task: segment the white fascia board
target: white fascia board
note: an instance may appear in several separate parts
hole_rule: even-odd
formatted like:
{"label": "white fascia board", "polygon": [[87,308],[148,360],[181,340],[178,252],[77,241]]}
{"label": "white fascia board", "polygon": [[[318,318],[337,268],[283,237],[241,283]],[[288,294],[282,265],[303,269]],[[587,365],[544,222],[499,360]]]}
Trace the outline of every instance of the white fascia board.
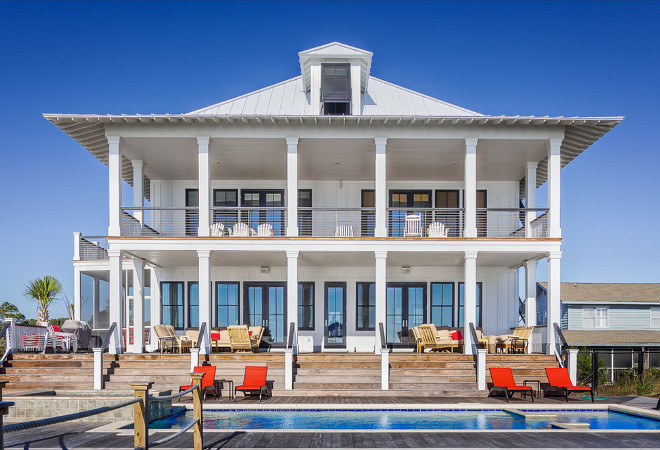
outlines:
{"label": "white fascia board", "polygon": [[645,306],[649,306],[660,305],[660,302],[631,302],[621,301],[623,302],[603,301],[596,300],[590,301],[578,301],[562,300],[562,303],[569,305],[593,305],[602,307],[603,306],[628,305]]}
{"label": "white fascia board", "polygon": [[341,126],[322,129],[315,125],[298,124],[294,126],[284,126],[270,125],[256,126],[245,124],[239,127],[230,126],[224,127],[209,125],[176,125],[165,128],[157,125],[143,125],[137,126],[113,124],[106,124],[105,129],[106,135],[117,135],[122,137],[167,138],[195,138],[201,135],[219,138],[280,138],[295,132],[298,138],[320,138],[324,139],[343,138],[362,138],[371,139],[376,137],[418,139],[463,139],[467,137],[482,139],[538,139],[543,140],[564,138],[564,126],[536,127],[532,128],[526,127],[504,128],[493,126],[481,126],[477,128],[465,126],[437,127],[402,127],[382,128],[368,127],[352,128]]}
{"label": "white fascia board", "polygon": [[288,239],[258,240],[252,239],[184,238],[180,239],[172,238],[165,239],[153,238],[137,239],[123,238],[119,239],[109,239],[110,250],[137,251],[155,250],[192,251],[206,250],[213,251],[238,251],[251,252],[255,251],[272,252],[297,251],[310,252],[374,252],[379,251],[402,252],[439,253],[486,252],[505,253],[545,253],[559,250],[561,241],[513,241],[509,242],[481,240],[470,240],[452,241],[432,243],[428,241],[393,241],[385,242],[378,240],[338,240],[333,238],[327,239]]}

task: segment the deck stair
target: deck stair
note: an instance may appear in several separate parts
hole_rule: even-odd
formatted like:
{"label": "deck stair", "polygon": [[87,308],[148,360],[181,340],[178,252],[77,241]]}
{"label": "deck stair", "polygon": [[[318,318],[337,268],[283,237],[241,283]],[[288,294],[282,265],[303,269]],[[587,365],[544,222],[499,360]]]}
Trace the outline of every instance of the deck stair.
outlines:
{"label": "deck stair", "polygon": [[[14,353],[9,355],[3,369],[0,379],[9,381],[4,391],[8,393],[22,391],[45,390],[78,390],[93,389],[93,355],[88,353],[68,354]],[[106,368],[110,368],[110,360],[105,363]]]}

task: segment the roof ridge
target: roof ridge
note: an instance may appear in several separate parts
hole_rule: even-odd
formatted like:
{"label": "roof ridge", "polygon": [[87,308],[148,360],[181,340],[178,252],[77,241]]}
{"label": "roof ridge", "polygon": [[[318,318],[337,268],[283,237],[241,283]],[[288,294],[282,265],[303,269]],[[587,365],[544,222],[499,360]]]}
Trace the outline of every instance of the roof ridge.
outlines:
{"label": "roof ridge", "polygon": [[230,102],[234,102],[241,99],[261,92],[290,82],[298,79],[302,79],[302,74],[297,76],[265,87],[244,94],[239,96],[235,97],[210,105],[204,107],[184,114],[189,115],[198,114],[202,111],[207,110],[211,108],[218,107]]}
{"label": "roof ridge", "polygon": [[430,96],[399,85],[376,77],[372,75],[370,75],[369,79],[373,79],[396,88],[400,89],[415,95],[440,103],[449,107],[457,109],[465,112],[470,113],[476,116],[484,116],[484,114],[479,113],[457,105]]}

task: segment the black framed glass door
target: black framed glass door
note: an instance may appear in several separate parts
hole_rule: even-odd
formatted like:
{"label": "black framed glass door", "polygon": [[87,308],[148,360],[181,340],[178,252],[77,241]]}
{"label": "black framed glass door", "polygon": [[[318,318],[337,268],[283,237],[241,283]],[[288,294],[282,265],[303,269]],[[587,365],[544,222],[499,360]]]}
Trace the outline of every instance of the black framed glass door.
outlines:
{"label": "black framed glass door", "polygon": [[264,327],[263,342],[272,347],[284,347],[286,342],[286,283],[276,282],[269,282],[265,283],[244,283],[244,321],[250,326],[260,326]]}
{"label": "black framed glass door", "polygon": [[346,344],[346,326],[346,283],[342,282],[325,282],[325,314],[324,337],[324,346],[327,348],[345,348]]}
{"label": "black framed glass door", "polygon": [[[242,216],[242,221],[247,222],[249,227],[256,230],[260,224],[271,224],[273,228],[273,233],[276,237],[285,235],[284,218],[285,213],[284,208],[284,190],[241,190],[241,203],[243,207],[253,208],[246,212]],[[258,210],[261,206],[269,209]],[[281,209],[270,209],[271,208],[283,208]]]}
{"label": "black framed glass door", "polygon": [[427,313],[426,308],[426,283],[388,283],[387,288],[386,323],[386,339],[388,347],[415,347],[415,340],[410,330],[414,327],[422,324],[426,322]]}
{"label": "black framed glass door", "polygon": [[213,216],[213,222],[224,224],[226,228],[233,227],[238,221],[238,210],[224,209],[231,207],[238,207],[238,190],[234,189],[213,189],[213,206],[221,209],[214,209]]}
{"label": "black framed glass door", "polygon": [[389,224],[389,235],[392,237],[404,237],[405,219],[407,215],[415,214],[420,216],[423,230],[427,228],[432,218],[428,211],[422,210],[417,208],[432,208],[431,195],[431,190],[391,190],[389,194],[389,206],[392,208],[406,208],[404,209],[390,211]]}

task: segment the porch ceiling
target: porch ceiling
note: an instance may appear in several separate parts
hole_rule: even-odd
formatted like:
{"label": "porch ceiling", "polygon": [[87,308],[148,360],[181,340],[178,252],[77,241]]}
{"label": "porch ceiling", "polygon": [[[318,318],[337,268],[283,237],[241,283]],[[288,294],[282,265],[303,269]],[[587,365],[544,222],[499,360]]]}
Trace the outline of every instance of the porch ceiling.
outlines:
{"label": "porch ceiling", "polygon": [[[464,141],[459,139],[389,139],[387,143],[387,181],[431,180],[462,181],[464,177]],[[303,180],[336,180],[373,181],[375,177],[375,145],[373,139],[308,139],[299,140],[298,179]],[[282,139],[262,138],[240,139],[235,138],[225,139],[214,138],[209,145],[211,180],[286,180],[286,141]],[[131,160],[144,160],[144,174],[152,180],[196,180],[198,176],[197,141],[190,138],[142,138],[128,137],[121,140],[122,151],[125,157]],[[547,153],[544,141],[536,140],[503,140],[481,139],[478,144],[477,165],[477,179],[492,181],[517,181],[524,176],[524,165],[526,161],[541,161]]]}

